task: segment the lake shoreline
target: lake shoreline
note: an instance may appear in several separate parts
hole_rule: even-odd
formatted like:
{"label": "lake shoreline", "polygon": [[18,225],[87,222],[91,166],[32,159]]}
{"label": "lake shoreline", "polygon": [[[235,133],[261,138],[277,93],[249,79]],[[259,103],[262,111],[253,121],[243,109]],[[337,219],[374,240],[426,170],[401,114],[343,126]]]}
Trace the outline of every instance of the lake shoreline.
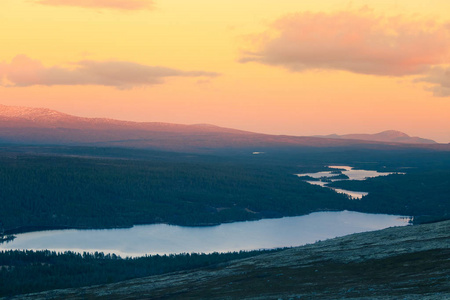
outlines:
{"label": "lake shoreline", "polygon": [[406,226],[411,225],[409,216],[380,214],[370,214],[343,210],[345,211],[323,211],[301,216],[266,219],[254,221],[243,221],[221,224],[217,226],[199,226],[191,227],[163,224],[138,225],[119,229],[66,229],[53,230],[49,227],[44,227],[45,230],[18,234],[16,239],[12,242],[0,245],[1,250],[47,250],[60,252],[71,251],[80,253],[87,252],[95,252],[112,253],[125,257],[139,257],[143,255],[189,253],[210,253],[217,252],[221,253],[290,247],[298,246],[332,238],[360,232],[377,230],[394,226]]}
{"label": "lake shoreline", "polygon": [[[288,215],[283,215],[272,217],[263,217],[255,219],[237,220],[231,220],[223,222],[212,223],[186,224],[163,222],[142,223],[138,223],[130,225],[108,226],[101,226],[97,227],[89,226],[47,225],[23,226],[4,230],[4,234],[8,235],[22,234],[43,231],[64,230],[103,230],[126,229],[132,228],[136,226],[155,225],[162,225],[177,226],[191,228],[199,228],[219,226],[225,224],[230,224],[238,222],[250,222],[264,220],[280,219],[290,217],[300,217],[309,215],[314,213],[329,212],[337,212],[348,211],[378,215],[390,215],[382,212],[372,212],[353,210],[314,210],[316,211],[311,211],[304,214]],[[398,214],[390,214],[394,216]],[[410,218],[414,219],[412,215]]]}

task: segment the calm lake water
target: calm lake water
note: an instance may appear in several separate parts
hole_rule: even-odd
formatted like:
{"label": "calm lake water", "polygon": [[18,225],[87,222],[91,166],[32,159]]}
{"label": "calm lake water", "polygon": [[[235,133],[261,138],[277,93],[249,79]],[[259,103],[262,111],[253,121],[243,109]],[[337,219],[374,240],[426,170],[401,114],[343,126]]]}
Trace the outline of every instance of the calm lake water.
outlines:
{"label": "calm lake water", "polygon": [[[343,174],[349,177],[349,179],[329,179],[336,176],[340,174],[335,174],[330,171],[325,171],[313,173],[295,174],[300,177],[307,176],[317,179],[325,178],[331,181],[354,180],[364,180],[370,178],[382,176],[386,176],[392,174],[402,174],[404,173],[381,172],[369,170],[356,170],[349,166],[328,166],[328,168],[333,169],[339,170]],[[328,182],[319,180],[320,181],[305,181],[310,184],[317,185],[330,188],[339,193],[343,193],[349,196],[353,199],[362,199],[362,197],[368,195],[368,192],[355,191],[351,191],[342,189],[332,188],[327,186]]]}
{"label": "calm lake water", "polygon": [[408,225],[408,218],[400,216],[377,214],[368,214],[346,211],[339,212],[319,212],[304,216],[275,219],[269,219],[247,222],[238,222],[207,227],[184,227],[161,224],[137,226],[127,229],[97,230],[60,230],[36,232],[21,234],[12,242],[0,245],[0,250],[17,249],[43,250],[47,249],[57,251],[96,252],[114,253],[123,257],[130,256],[134,257],[153,254],[198,253],[226,252],[244,250],[265,249],[283,247],[298,246],[318,241],[354,233],[383,229],[388,227]]}

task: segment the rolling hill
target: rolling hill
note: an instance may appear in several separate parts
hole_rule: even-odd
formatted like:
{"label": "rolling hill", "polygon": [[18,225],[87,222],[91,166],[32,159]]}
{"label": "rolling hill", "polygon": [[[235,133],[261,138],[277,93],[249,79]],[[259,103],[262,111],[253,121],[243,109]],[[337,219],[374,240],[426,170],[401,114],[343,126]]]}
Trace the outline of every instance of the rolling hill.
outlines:
{"label": "rolling hill", "polygon": [[450,149],[450,145],[436,144],[401,144],[397,142],[373,141],[357,139],[343,139],[262,134],[204,124],[185,125],[154,122],[136,122],[124,121],[102,118],[88,118],[78,117],[43,108],[31,108],[0,105],[0,142],[18,144],[82,145],[87,146],[147,148],[176,151],[207,151],[213,149],[259,148],[282,147],[337,147],[360,146],[372,148],[405,145],[402,147],[421,147],[435,149]]}
{"label": "rolling hill", "polygon": [[434,140],[417,137],[412,137],[402,132],[393,130],[389,130],[374,134],[352,134],[340,135],[334,134],[322,136],[316,136],[318,137],[336,139],[366,140],[367,141],[389,142],[393,143],[416,144],[438,144]]}

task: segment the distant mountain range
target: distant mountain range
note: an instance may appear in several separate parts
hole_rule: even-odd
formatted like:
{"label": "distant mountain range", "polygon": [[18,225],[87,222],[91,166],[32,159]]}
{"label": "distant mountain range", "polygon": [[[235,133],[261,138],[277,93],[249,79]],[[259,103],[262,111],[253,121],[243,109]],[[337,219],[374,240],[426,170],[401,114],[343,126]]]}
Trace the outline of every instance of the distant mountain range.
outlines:
{"label": "distant mountain range", "polygon": [[[78,117],[43,108],[32,108],[0,105],[0,143],[70,145],[79,145],[90,146],[148,148],[176,151],[207,151],[213,149],[253,148],[257,152],[259,148],[272,147],[300,146],[307,147],[333,147],[362,146],[374,148],[389,145],[395,146],[399,143],[406,143],[408,135],[396,132],[394,134],[384,133],[378,134],[384,136],[393,135],[398,139],[381,140],[377,135],[363,135],[358,139],[347,136],[307,137],[262,134],[204,124],[187,125],[153,122],[138,122],[122,121],[104,118],[90,118]],[[450,149],[449,145],[431,143],[424,143],[425,139],[415,138],[408,139],[410,144],[403,147],[416,147],[420,145],[425,148]],[[411,145],[415,143],[421,144]]]}
{"label": "distant mountain range", "polygon": [[417,137],[411,137],[403,132],[392,130],[389,130],[374,134],[353,134],[339,135],[335,134],[320,136],[315,136],[322,138],[341,139],[364,140],[368,141],[389,142],[397,143],[418,144],[438,144],[434,140]]}

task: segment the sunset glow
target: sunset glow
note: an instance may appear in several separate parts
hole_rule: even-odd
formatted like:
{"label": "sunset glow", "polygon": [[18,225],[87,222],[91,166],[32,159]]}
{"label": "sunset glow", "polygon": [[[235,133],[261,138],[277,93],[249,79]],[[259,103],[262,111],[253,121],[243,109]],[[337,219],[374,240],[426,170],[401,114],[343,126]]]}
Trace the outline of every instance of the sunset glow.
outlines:
{"label": "sunset glow", "polygon": [[111,118],[124,120],[191,124],[204,123],[264,133],[302,135],[373,133],[391,129],[445,143],[450,143],[450,0],[420,0],[377,1],[319,0],[313,2],[254,0],[245,1],[117,0],[2,0],[0,4],[0,104],[49,108],[78,116]]}

